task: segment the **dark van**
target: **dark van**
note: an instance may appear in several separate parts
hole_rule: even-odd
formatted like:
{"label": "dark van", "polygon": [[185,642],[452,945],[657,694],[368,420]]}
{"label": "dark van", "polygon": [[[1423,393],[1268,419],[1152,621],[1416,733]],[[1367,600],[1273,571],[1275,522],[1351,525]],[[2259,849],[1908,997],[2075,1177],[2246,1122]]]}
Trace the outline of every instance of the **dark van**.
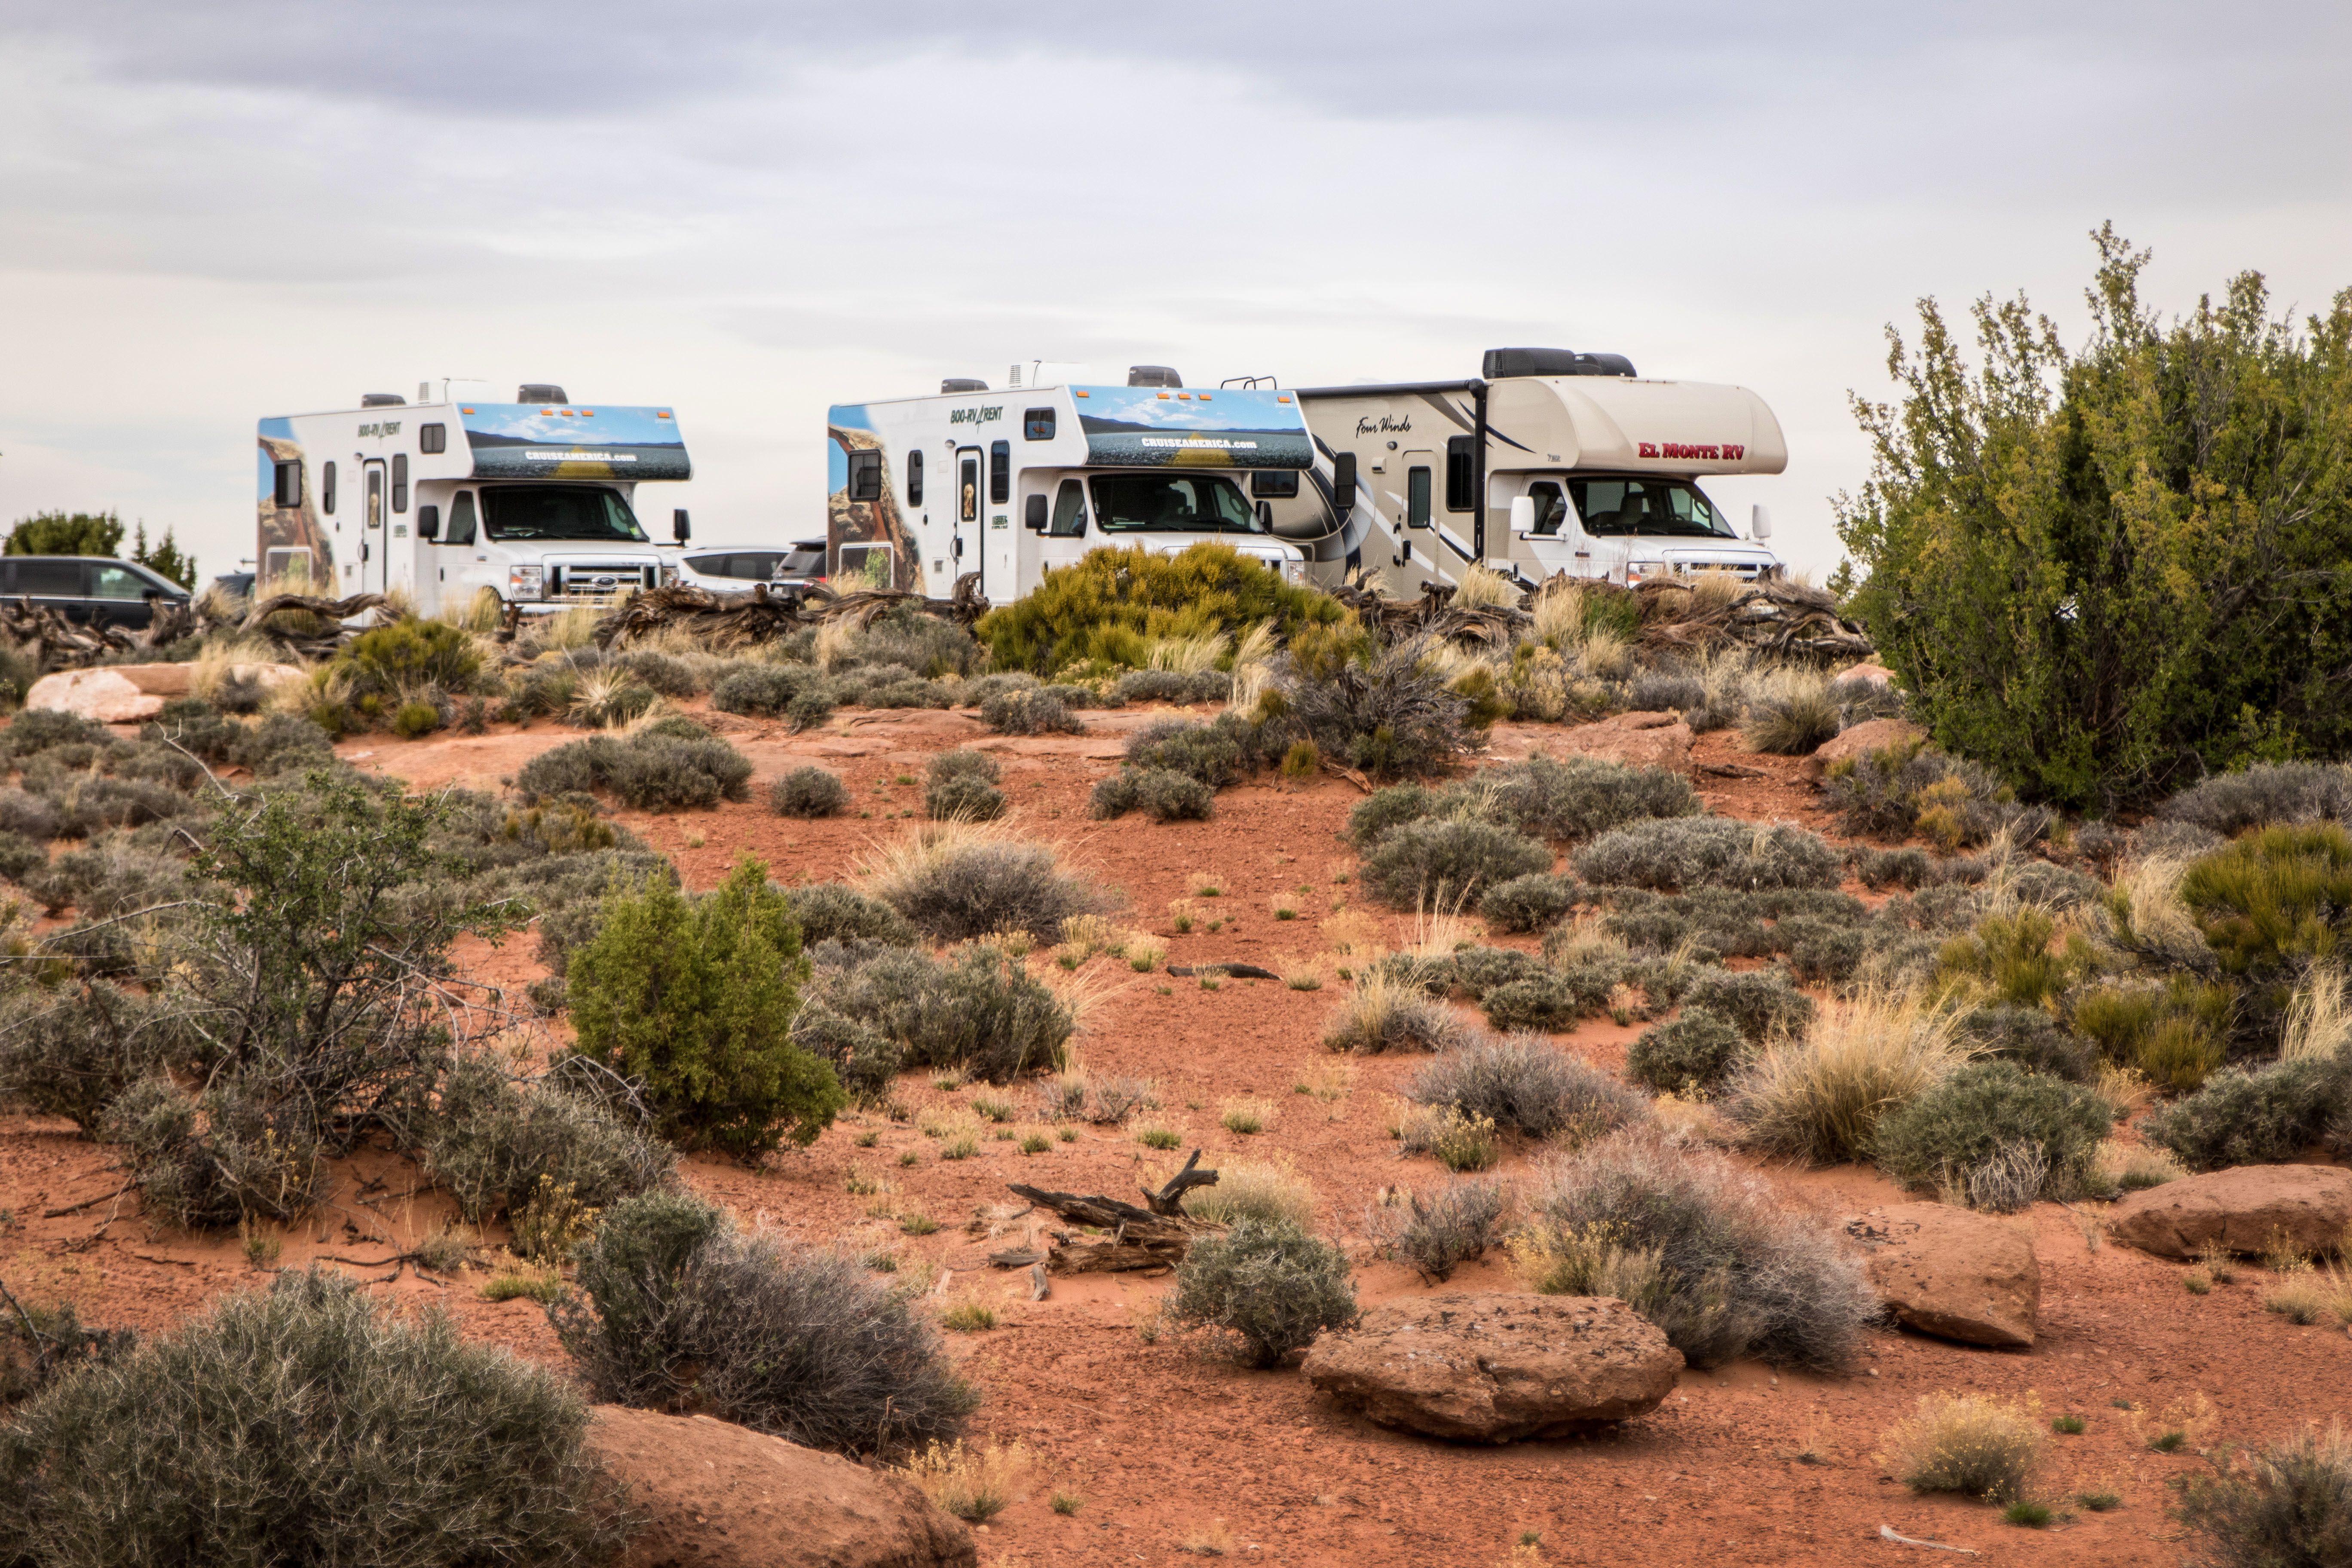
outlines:
{"label": "dark van", "polygon": [[57,610],[70,619],[84,624],[138,629],[149,626],[157,602],[185,605],[191,599],[190,592],[145,567],[121,559],[31,555],[0,556],[0,598],[12,602],[20,599]]}

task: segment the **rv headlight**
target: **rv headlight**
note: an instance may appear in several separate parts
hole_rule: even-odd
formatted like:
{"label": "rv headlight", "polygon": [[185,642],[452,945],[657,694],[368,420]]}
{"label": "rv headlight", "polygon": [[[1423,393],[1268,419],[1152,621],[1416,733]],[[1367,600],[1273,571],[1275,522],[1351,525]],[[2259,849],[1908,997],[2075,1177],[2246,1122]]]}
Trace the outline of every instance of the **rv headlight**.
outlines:
{"label": "rv headlight", "polygon": [[658,584],[665,586],[674,584],[677,579],[677,569],[675,565],[664,564],[658,570]]}
{"label": "rv headlight", "polygon": [[540,565],[514,565],[509,568],[509,598],[536,600],[544,596],[544,568]]}

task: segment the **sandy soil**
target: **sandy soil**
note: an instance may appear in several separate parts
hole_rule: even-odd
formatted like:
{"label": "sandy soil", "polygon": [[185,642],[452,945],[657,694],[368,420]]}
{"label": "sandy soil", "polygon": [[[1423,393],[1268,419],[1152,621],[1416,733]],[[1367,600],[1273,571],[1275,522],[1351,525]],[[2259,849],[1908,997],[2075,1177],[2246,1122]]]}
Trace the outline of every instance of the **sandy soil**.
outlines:
{"label": "sandy soil", "polygon": [[[2352,1375],[2352,1336],[2264,1314],[2259,1268],[2200,1299],[2182,1289],[2179,1266],[2086,1239],[2075,1215],[2051,1204],[2022,1216],[2043,1268],[2042,1340],[2031,1353],[1974,1350],[1898,1331],[1875,1332],[1854,1374],[1825,1379],[1748,1365],[1689,1373],[1662,1409],[1606,1436],[1492,1447],[1447,1446],[1370,1426],[1328,1405],[1294,1372],[1245,1372],[1171,1338],[1145,1344],[1134,1325],[1165,1282],[1128,1277],[1057,1281],[1043,1303],[983,1263],[1012,1180],[1118,1194],[1173,1164],[1111,1130],[1092,1128],[1035,1157],[992,1138],[977,1158],[948,1163],[912,1125],[853,1116],[812,1147],[752,1170],[698,1161],[686,1173],[706,1194],[810,1242],[891,1247],[940,1266],[941,1296],[997,1300],[1005,1326],[949,1342],[986,1397],[976,1432],[1027,1446],[1038,1458],[1024,1494],[982,1537],[984,1563],[1175,1564],[1206,1543],[1251,1561],[1303,1564],[1491,1564],[1531,1531],[1556,1563],[1825,1563],[1944,1556],[1877,1540],[1879,1528],[1973,1549],[1993,1563],[2174,1563],[2182,1550],[2164,1510],[2168,1482],[2205,1461],[2147,1451],[2136,1423],[2202,1394],[2216,1409],[2210,1441],[2261,1441],[2341,1412]],[[1390,1058],[1339,1064],[1317,1043],[1337,992],[1323,921],[1359,909],[1340,827],[1359,792],[1342,781],[1226,790],[1212,823],[1090,822],[1084,798],[1145,712],[1095,715],[1087,736],[1013,741],[957,714],[850,712],[810,734],[736,720],[730,736],[759,765],[754,804],[626,822],[702,888],[749,851],[785,881],[839,878],[919,800],[922,759],[957,742],[997,751],[1024,831],[1055,839],[1128,898],[1127,921],[1162,935],[1174,963],[1234,958],[1279,969],[1320,963],[1325,990],[1231,980],[1216,989],[1095,959],[1110,988],[1080,1048],[1089,1069],[1156,1079],[1167,1115],[1217,1157],[1280,1152],[1314,1177],[1325,1226],[1361,1254],[1364,1211],[1382,1186],[1437,1180],[1435,1166],[1398,1157],[1385,1131],[1385,1100],[1416,1063]],[[77,1302],[86,1321],[161,1330],[218,1294],[256,1285],[235,1238],[194,1238],[145,1226],[110,1155],[61,1123],[0,1118],[0,1257],[16,1289]],[[1874,1455],[1883,1433],[1923,1394],[1942,1390],[2027,1394],[2088,1420],[2084,1436],[2053,1438],[2047,1491],[2115,1490],[2125,1506],[2037,1531],[2006,1526],[1984,1505],[1911,1497]],[[348,1163],[331,1205],[283,1240],[282,1264],[325,1258],[380,1279],[396,1252],[449,1213],[402,1159],[365,1153]],[[345,744],[346,757],[425,784],[486,787],[575,731],[541,726],[522,732]],[[1719,733],[1701,738],[1693,758],[1757,770],[1757,777],[1698,780],[1713,810],[1831,828],[1796,762],[1747,754]],[[478,1275],[446,1284],[404,1270],[380,1289],[399,1301],[447,1307],[471,1336],[564,1366],[538,1306],[481,1300]],[[813,823],[777,819],[756,802],[766,779],[809,760],[839,770],[870,816]],[[1769,1172],[1789,1194],[1838,1216],[1897,1196],[1874,1171]],[[888,1179],[887,1207],[938,1219],[938,1234],[911,1239],[844,1188],[852,1166]],[[467,952],[486,976],[510,984],[537,976],[526,940]],[[1244,1139],[1217,1126],[1220,1103],[1241,1095],[1276,1102],[1273,1126]],[[1599,1019],[1559,1040],[1612,1067],[1633,1031]],[[1191,934],[1174,934],[1169,910],[1200,873],[1222,885]],[[1358,1281],[1367,1302],[1425,1288],[1398,1266],[1366,1262]],[[1337,1065],[1353,1066],[1352,1091],[1331,1106],[1293,1087]],[[1559,731],[1513,725],[1494,736],[1496,756],[1520,755]],[[1492,1261],[1463,1269],[1448,1289],[1511,1283]],[[910,1076],[898,1092],[916,1110],[950,1096]],[[1527,1177],[1541,1152],[1520,1149],[1500,1174]],[[1074,1517],[1049,1510],[1055,1489],[1085,1498]],[[1299,900],[1301,919],[1275,919],[1276,893]]]}

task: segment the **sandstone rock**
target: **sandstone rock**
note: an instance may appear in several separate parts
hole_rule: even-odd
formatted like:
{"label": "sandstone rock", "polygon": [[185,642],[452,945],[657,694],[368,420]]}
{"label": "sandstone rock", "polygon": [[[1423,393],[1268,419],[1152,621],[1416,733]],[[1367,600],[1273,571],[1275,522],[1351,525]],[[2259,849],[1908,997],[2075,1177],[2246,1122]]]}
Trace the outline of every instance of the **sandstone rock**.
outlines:
{"label": "sandstone rock", "polygon": [[2242,1254],[2261,1252],[2281,1230],[2313,1255],[2337,1247],[2352,1228],[2352,1171],[2315,1165],[2248,1165],[2181,1179],[2131,1194],[2113,1205],[2107,1229],[2116,1240],[2163,1256],[2189,1258],[2212,1242]]}
{"label": "sandstone rock", "polygon": [[1874,719],[1849,727],[1817,748],[1806,761],[1807,772],[1816,779],[1824,775],[1832,763],[1858,758],[1866,752],[1907,746],[1926,739],[1925,731],[1901,719]]}
{"label": "sandstone rock", "polygon": [[[102,723],[136,722],[156,716],[168,700],[191,694],[196,667],[189,663],[158,663],[60,671],[37,680],[26,697],[26,709],[73,713]],[[304,677],[297,667],[263,663],[226,666],[227,675],[265,688]]]}
{"label": "sandstone rock", "polygon": [[1569,727],[1559,733],[1556,746],[1562,752],[1601,757],[1630,765],[1659,766],[1687,773],[1694,734],[1675,714],[1661,712],[1631,712],[1592,723]]}
{"label": "sandstone rock", "polygon": [[1443,1437],[1492,1441],[1566,1435],[1591,1424],[1618,1421],[1650,1411],[1673,1389],[1684,1361],[1659,1331],[1619,1300],[1519,1293],[1452,1292],[1402,1299],[1371,1309],[1352,1331],[1318,1340],[1303,1367],[1308,1382],[1381,1423]]}
{"label": "sandstone rock", "polygon": [[1866,1269],[1872,1284],[1900,1322],[1927,1333],[1968,1343],[2001,1347],[2032,1347],[2037,1334],[2040,1270],[2030,1237],[2012,1225],[1961,1208],[1933,1203],[1895,1205],[1848,1222],[1847,1231],[1868,1248]]}
{"label": "sandstone rock", "polygon": [[630,1489],[632,1508],[647,1520],[624,1560],[625,1568],[972,1568],[977,1550],[968,1528],[933,1506],[915,1483],[893,1469],[868,1468],[705,1416],[677,1417],[607,1405],[594,1409],[588,1445]]}
{"label": "sandstone rock", "polygon": [[1894,679],[1894,671],[1882,665],[1866,660],[1840,670],[1831,677],[1832,683],[1847,680],[1865,680],[1881,687],[1890,686]]}

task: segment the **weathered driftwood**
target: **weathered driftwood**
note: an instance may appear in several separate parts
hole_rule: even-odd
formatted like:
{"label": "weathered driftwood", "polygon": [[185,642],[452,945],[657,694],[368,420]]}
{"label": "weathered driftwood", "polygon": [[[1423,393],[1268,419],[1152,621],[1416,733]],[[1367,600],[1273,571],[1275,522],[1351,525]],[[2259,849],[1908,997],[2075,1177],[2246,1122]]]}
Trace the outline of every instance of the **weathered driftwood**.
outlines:
{"label": "weathered driftwood", "polygon": [[[355,633],[342,623],[387,603],[382,594],[363,593],[338,599],[311,595],[280,593],[256,603],[242,621],[240,630],[266,638],[293,656],[315,658],[329,656]],[[323,624],[323,630],[310,629]]]}
{"label": "weathered driftwood", "polygon": [[991,1264],[1007,1268],[1033,1267],[1041,1261],[1053,1273],[1111,1272],[1171,1268],[1181,1262],[1194,1237],[1217,1228],[1183,1214],[1182,1195],[1192,1188],[1217,1184],[1217,1171],[1198,1169],[1202,1151],[1196,1148],[1183,1167],[1158,1189],[1142,1188],[1146,1208],[1104,1195],[1079,1195],[1012,1184],[1012,1192],[1070,1222],[1102,1233],[1095,1236],[1049,1229],[1050,1246],[1041,1258],[1033,1249],[991,1255]]}
{"label": "weathered driftwood", "polygon": [[1192,965],[1169,965],[1166,972],[1172,976],[1190,977],[1197,974],[1250,979],[1281,979],[1277,973],[1261,966],[1237,962],[1214,962]]}
{"label": "weathered driftwood", "polygon": [[910,592],[866,589],[842,595],[823,584],[777,586],[761,582],[743,594],[719,594],[689,584],[675,584],[635,595],[600,619],[593,634],[597,646],[610,649],[671,626],[685,627],[703,645],[717,648],[740,648],[790,635],[803,627],[845,620],[860,630],[883,612],[902,605],[970,626],[989,611],[989,601],[979,593],[976,573],[957,578],[951,598],[941,602]]}

